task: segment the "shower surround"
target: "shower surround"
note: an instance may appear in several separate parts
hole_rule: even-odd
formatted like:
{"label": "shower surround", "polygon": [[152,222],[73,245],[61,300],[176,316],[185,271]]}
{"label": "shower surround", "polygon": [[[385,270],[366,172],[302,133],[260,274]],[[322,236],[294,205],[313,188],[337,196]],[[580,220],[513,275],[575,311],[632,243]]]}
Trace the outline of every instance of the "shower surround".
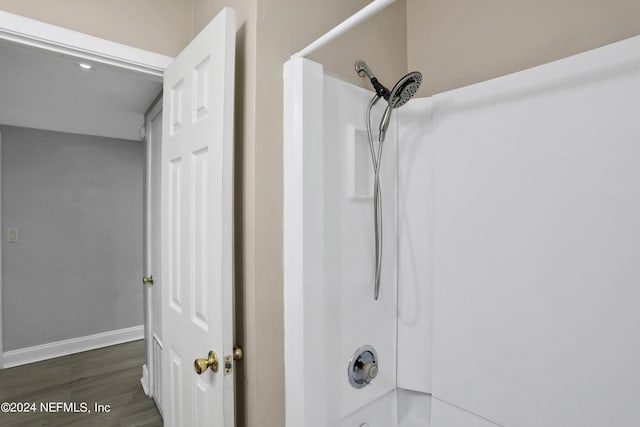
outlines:
{"label": "shower surround", "polygon": [[[535,68],[427,98],[415,99],[395,113],[385,144],[381,176],[384,215],[383,264],[380,301],[373,301],[372,277],[374,257],[372,206],[373,178],[364,117],[372,93],[324,74],[321,65],[302,58],[288,61],[285,72],[285,331],[287,426],[324,427],[374,427],[603,426],[630,427],[640,424],[640,410],[635,401],[640,394],[640,312],[637,308],[640,297],[640,147],[640,36]],[[379,373],[368,386],[357,390],[350,385],[347,370],[353,351],[365,345],[373,345],[379,356]],[[372,123],[379,121],[380,108],[375,111]]]}

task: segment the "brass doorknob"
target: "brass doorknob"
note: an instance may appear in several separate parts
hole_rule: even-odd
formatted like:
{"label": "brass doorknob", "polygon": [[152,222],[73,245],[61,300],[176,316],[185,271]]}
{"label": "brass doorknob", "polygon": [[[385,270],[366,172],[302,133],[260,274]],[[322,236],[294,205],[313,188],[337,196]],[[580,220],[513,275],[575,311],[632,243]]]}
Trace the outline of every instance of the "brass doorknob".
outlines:
{"label": "brass doorknob", "polygon": [[151,277],[143,277],[143,282],[144,284],[153,285],[154,283],[153,275],[149,276]]}
{"label": "brass doorknob", "polygon": [[233,359],[237,361],[245,359],[244,358],[244,351],[242,347],[240,346],[234,346],[233,351]]}
{"label": "brass doorknob", "polygon": [[207,359],[196,359],[194,362],[194,367],[196,374],[200,375],[210,368],[214,373],[218,371],[218,357],[214,351],[209,351]]}

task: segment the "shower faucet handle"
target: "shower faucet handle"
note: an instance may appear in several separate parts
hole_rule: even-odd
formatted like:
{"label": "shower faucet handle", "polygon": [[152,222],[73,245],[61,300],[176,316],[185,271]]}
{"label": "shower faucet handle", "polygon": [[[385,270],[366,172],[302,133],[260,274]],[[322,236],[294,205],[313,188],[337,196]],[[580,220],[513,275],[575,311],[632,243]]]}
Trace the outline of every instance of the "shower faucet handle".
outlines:
{"label": "shower faucet handle", "polygon": [[374,378],[376,378],[379,372],[378,361],[378,357],[376,351],[372,346],[367,345],[357,349],[350,360],[347,372],[350,384],[355,388],[358,389],[365,387],[371,383]]}
{"label": "shower faucet handle", "polygon": [[374,379],[378,374],[378,369],[377,365],[374,361],[373,363],[368,363],[363,365],[362,369],[365,375],[366,375],[367,381],[370,381]]}

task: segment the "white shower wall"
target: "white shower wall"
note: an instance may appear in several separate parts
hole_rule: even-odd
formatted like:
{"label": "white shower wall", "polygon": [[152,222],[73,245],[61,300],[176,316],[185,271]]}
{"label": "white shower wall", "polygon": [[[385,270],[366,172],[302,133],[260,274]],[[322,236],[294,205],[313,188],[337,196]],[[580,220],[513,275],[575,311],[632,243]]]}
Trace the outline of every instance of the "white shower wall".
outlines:
{"label": "white shower wall", "polygon": [[497,425],[527,427],[607,426],[628,427],[640,425],[640,339],[640,142],[640,38],[635,38],[550,64],[425,99],[413,100],[399,112],[399,285],[398,386],[433,393],[432,427],[486,426]]}
{"label": "white shower wall", "polygon": [[[483,83],[411,102],[397,111],[383,157],[385,247],[381,301],[372,300],[373,240],[370,157],[364,131],[365,109],[372,93],[324,75],[321,65],[302,59],[287,62],[285,76],[285,326],[287,426],[330,427],[484,427],[498,426],[537,427],[635,427],[640,425],[640,309],[640,83],[640,36],[573,57]],[[366,344],[373,345],[380,356],[380,376],[362,390],[352,389],[347,380],[347,366],[354,349]]]}
{"label": "white shower wall", "polygon": [[399,388],[431,394],[432,374],[433,292],[434,267],[433,262],[433,203],[434,141],[429,137],[432,124],[430,115],[432,98],[422,98],[413,100],[398,111],[399,128],[398,171],[398,243],[399,247],[398,268],[398,356],[399,360],[397,378]]}
{"label": "white shower wall", "polygon": [[[365,124],[365,111],[372,93],[323,74],[321,66],[305,59],[288,64],[287,73],[299,72],[303,79],[297,82],[305,87],[302,103],[295,112],[305,125],[305,134],[294,141],[291,137],[285,149],[285,161],[293,166],[285,172],[285,219],[288,229],[285,233],[285,298],[287,369],[287,421],[289,425],[303,425],[307,427],[346,426],[367,422],[370,427],[389,427],[396,419],[396,400],[393,391],[396,387],[397,249],[396,229],[397,195],[396,187],[397,153],[395,123],[393,119],[385,146],[381,172],[383,207],[383,261],[380,297],[378,301],[373,300],[374,243],[372,183],[373,175]],[[350,360],[355,351],[365,345],[371,345],[377,351],[379,374],[366,388],[356,389],[350,385],[347,373]],[[384,107],[381,102],[374,110],[373,122],[378,124]],[[286,125],[287,131],[295,131],[295,125]],[[362,415],[361,409],[370,408]]]}
{"label": "white shower wall", "polygon": [[[382,264],[380,297],[378,301],[373,300],[374,245],[372,212],[373,208],[373,170],[364,121],[366,105],[371,96],[369,92],[331,77],[324,76],[324,142],[323,146],[324,190],[319,196],[324,198],[324,209],[325,335],[328,350],[323,357],[328,366],[336,368],[324,370],[325,380],[332,391],[328,397],[328,409],[335,414],[329,421],[341,419],[377,398],[395,389],[396,344],[396,275],[397,257],[396,234],[396,170],[397,166],[395,132],[395,122],[390,129],[390,136],[385,143],[380,175],[382,196],[383,228]],[[379,376],[364,389],[355,389],[348,383],[347,370],[350,359],[356,350],[363,345],[371,345],[378,353]],[[383,110],[382,105],[374,110],[373,121],[378,124]],[[371,427],[375,427],[377,421],[370,420]]]}

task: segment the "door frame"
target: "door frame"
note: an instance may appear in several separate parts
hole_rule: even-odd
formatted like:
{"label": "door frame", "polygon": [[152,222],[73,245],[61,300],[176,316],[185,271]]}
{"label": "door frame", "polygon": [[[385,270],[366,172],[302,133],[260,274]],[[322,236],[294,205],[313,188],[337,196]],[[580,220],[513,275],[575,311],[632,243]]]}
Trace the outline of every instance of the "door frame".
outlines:
{"label": "door frame", "polygon": [[[10,13],[0,10],[0,39],[52,52],[64,54],[94,62],[109,65],[128,70],[139,72],[154,77],[156,81],[163,81],[164,71],[174,58],[100,38]],[[2,331],[2,296],[3,292],[2,273],[2,242],[5,233],[0,232],[0,290],[0,368],[4,368],[4,355]],[[1,209],[0,211],[0,228],[1,226]]]}
{"label": "door frame", "polygon": [[1,169],[2,161],[2,134],[0,130],[0,369],[4,367],[4,363],[3,336],[2,311],[3,297],[3,246],[5,235],[2,225],[2,167]]}
{"label": "door frame", "polygon": [[63,54],[139,72],[158,77],[161,82],[165,69],[174,58],[89,35],[0,10],[0,39]]}

